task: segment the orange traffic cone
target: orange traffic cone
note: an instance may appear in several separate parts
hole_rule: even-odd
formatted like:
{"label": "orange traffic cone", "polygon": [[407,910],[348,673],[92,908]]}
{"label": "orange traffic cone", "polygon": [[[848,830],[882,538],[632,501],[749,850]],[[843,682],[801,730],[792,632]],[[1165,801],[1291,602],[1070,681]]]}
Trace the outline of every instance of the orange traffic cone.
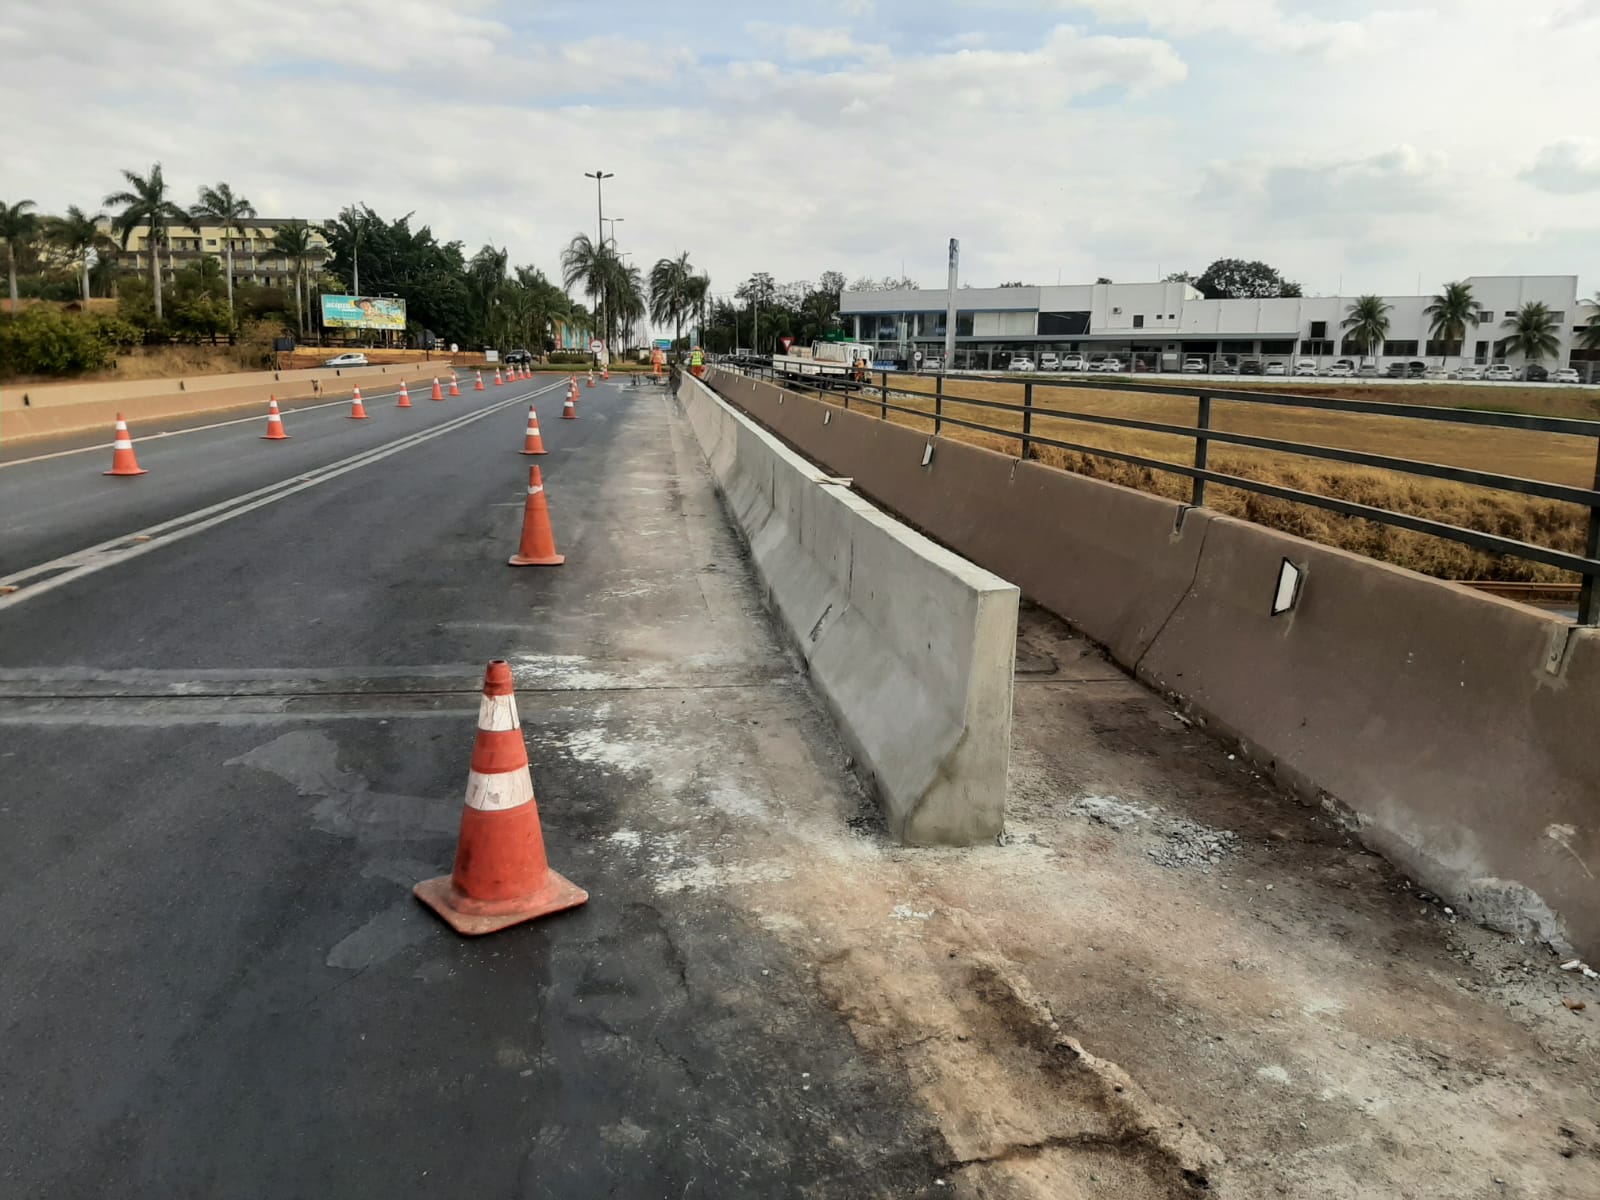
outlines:
{"label": "orange traffic cone", "polygon": [[564,401],[562,419],[576,419],[577,415],[574,396],[569,392]]}
{"label": "orange traffic cone", "polygon": [[543,443],[538,424],[537,412],[531,404],[528,411],[528,423],[525,438],[525,444],[521,453],[525,455],[542,455],[547,453]]}
{"label": "orange traffic cone", "polygon": [[596,382],[593,370],[588,371],[587,384],[588,388],[593,388],[596,386]]}
{"label": "orange traffic cone", "polygon": [[516,704],[510,667],[504,660],[494,660],[487,668],[452,874],[416,884],[413,893],[461,935],[481,935],[585,903],[589,894],[549,868]]}
{"label": "orange traffic cone", "polygon": [[518,552],[507,561],[514,566],[539,565],[556,565],[564,562],[564,556],[556,552],[539,466],[533,465],[530,470],[523,527]]}
{"label": "orange traffic cone", "polygon": [[601,377],[602,381],[608,381],[609,377],[608,368],[607,364],[602,366]]}
{"label": "orange traffic cone", "polygon": [[494,383],[497,386],[502,386],[504,382],[501,371],[498,367],[495,372]]}
{"label": "orange traffic cone", "polygon": [[460,395],[457,379],[453,371],[452,374],[448,395],[453,397]]}
{"label": "orange traffic cone", "polygon": [[362,401],[359,386],[353,389],[352,408],[348,419],[368,419]]}
{"label": "orange traffic cone", "polygon": [[399,395],[396,407],[407,408],[412,406],[409,397],[406,383],[402,380],[400,384]]}
{"label": "orange traffic cone", "polygon": [[481,391],[486,389],[481,371],[477,373],[476,382],[474,390]]}
{"label": "orange traffic cone", "polygon": [[444,397],[438,378],[434,377],[430,399],[436,401],[442,401]]}
{"label": "orange traffic cone", "polygon": [[145,469],[139,467],[133,447],[128,427],[120,411],[116,416],[115,427],[113,464],[111,469],[102,474],[110,476],[133,476],[148,473]]}
{"label": "orange traffic cone", "polygon": [[260,440],[286,440],[291,436],[286,433],[275,396],[269,398],[269,409],[267,431]]}

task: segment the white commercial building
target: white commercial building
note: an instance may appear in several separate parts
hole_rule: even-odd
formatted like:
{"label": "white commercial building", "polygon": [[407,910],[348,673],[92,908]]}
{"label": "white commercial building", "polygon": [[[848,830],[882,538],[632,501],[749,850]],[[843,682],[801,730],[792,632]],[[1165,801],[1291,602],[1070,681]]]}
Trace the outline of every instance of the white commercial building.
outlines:
{"label": "white commercial building", "polygon": [[[1465,279],[1483,310],[1483,320],[1460,341],[1440,342],[1432,338],[1426,309],[1432,296],[1387,296],[1389,331],[1380,354],[1367,353],[1342,326],[1356,300],[1355,296],[1209,300],[1189,284],[1177,282],[957,289],[957,368],[1003,368],[1014,354],[1079,353],[1091,358],[1118,357],[1124,366],[1142,370],[1181,370],[1185,360],[1198,357],[1210,364],[1312,359],[1322,366],[1339,359],[1417,362],[1448,367],[1522,360],[1506,351],[1504,321],[1525,304],[1541,302],[1555,315],[1560,352],[1541,361],[1552,368],[1573,362],[1576,334],[1589,320],[1600,320],[1592,306],[1578,301],[1576,276],[1470,276]],[[909,362],[915,353],[941,354],[945,339],[947,289],[843,292],[841,306],[846,334],[875,347],[880,357]],[[1577,351],[1579,363],[1594,353]]]}

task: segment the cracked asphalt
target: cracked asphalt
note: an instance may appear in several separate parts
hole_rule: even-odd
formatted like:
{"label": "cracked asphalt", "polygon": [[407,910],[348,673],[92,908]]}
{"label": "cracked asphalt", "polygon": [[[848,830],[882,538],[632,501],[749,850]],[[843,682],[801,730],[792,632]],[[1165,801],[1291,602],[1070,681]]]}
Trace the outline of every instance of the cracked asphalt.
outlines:
{"label": "cracked asphalt", "polygon": [[[939,1195],[946,1147],[901,1074],[868,1054],[814,988],[804,955],[704,883],[741,869],[718,850],[743,808],[775,793],[854,805],[838,744],[762,611],[758,591],[699,460],[662,393],[615,385],[583,392],[578,422],[561,421],[555,393],[539,399],[546,483],[562,568],[511,570],[528,460],[519,456],[526,405],[519,404],[0,609],[0,888],[11,919],[0,925],[0,1193],[7,1197],[428,1196],[553,1197],[846,1197]],[[247,424],[169,437],[142,457],[150,476],[105,480],[95,454],[0,469],[0,561],[18,570],[325,465],[504,397],[394,410],[352,429],[334,409],[290,419],[292,462]],[[512,660],[551,863],[592,893],[586,907],[478,940],[460,939],[411,898],[410,886],[450,865],[484,662]]]}

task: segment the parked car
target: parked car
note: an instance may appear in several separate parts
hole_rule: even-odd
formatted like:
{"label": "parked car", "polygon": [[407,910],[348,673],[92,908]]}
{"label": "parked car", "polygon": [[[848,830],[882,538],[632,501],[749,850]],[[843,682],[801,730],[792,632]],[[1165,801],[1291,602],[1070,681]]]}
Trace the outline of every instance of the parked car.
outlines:
{"label": "parked car", "polygon": [[1425,377],[1427,372],[1427,364],[1419,360],[1411,360],[1406,365],[1406,377],[1413,379],[1421,379]]}
{"label": "parked car", "polygon": [[1551,377],[1551,381],[1557,383],[1576,384],[1581,382],[1579,374],[1575,367],[1559,368]]}
{"label": "parked car", "polygon": [[1484,379],[1484,368],[1478,365],[1470,364],[1464,364],[1453,369],[1450,373],[1451,377],[1460,380],[1474,381]]}
{"label": "parked car", "polygon": [[1118,373],[1124,371],[1124,365],[1120,359],[1115,357],[1108,357],[1091,363],[1087,369],[1092,372]]}
{"label": "parked car", "polygon": [[1530,382],[1547,382],[1549,378],[1549,370],[1542,365],[1535,363],[1526,365],[1523,370],[1523,378]]}
{"label": "parked car", "polygon": [[1186,373],[1204,373],[1208,370],[1207,363],[1202,358],[1187,358],[1182,365],[1182,371]]}
{"label": "parked car", "polygon": [[1489,366],[1483,375],[1484,380],[1509,382],[1515,380],[1516,376],[1514,371],[1509,365],[1501,363]]}
{"label": "parked car", "polygon": [[1234,375],[1239,373],[1239,366],[1234,362],[1227,359],[1219,359],[1212,366],[1211,371],[1213,374],[1230,375]]}
{"label": "parked car", "polygon": [[1339,359],[1327,368],[1327,374],[1332,377],[1350,377],[1356,373],[1356,365],[1353,360],[1345,359]]}
{"label": "parked car", "polygon": [[1034,362],[1026,355],[1018,354],[1012,356],[1008,365],[1007,370],[1018,372],[1030,372],[1035,370]]}
{"label": "parked car", "polygon": [[1385,377],[1397,379],[1405,378],[1407,374],[1407,365],[1403,362],[1396,362],[1389,363],[1385,371]]}
{"label": "parked car", "polygon": [[1264,370],[1265,375],[1274,376],[1285,376],[1288,372],[1287,364],[1279,360],[1275,360],[1267,363]]}
{"label": "parked car", "polygon": [[921,368],[925,371],[938,372],[943,370],[943,360],[941,355],[936,354],[924,355]]}
{"label": "parked car", "polygon": [[1246,375],[1259,376],[1263,374],[1264,367],[1261,361],[1257,359],[1243,359],[1238,366],[1238,372],[1241,376]]}
{"label": "parked car", "polygon": [[1378,362],[1372,362],[1363,362],[1356,370],[1356,375],[1360,377],[1378,377],[1380,373]]}
{"label": "parked car", "polygon": [[338,355],[324,361],[323,366],[333,368],[364,366],[369,365],[367,357],[364,353],[352,352]]}
{"label": "parked car", "polygon": [[1046,352],[1040,355],[1039,362],[1039,370],[1052,372],[1060,370],[1060,358],[1054,353],[1050,352]]}
{"label": "parked car", "polygon": [[505,354],[503,362],[514,365],[523,364],[529,365],[533,364],[533,356],[528,349],[514,349]]}
{"label": "parked car", "polygon": [[1085,356],[1079,353],[1068,353],[1061,357],[1060,370],[1065,371],[1084,371],[1087,366]]}
{"label": "parked car", "polygon": [[1448,373],[1442,365],[1431,365],[1426,368],[1424,374],[1425,378],[1432,380],[1438,380],[1447,378]]}
{"label": "parked car", "polygon": [[1309,376],[1314,376],[1319,372],[1315,360],[1307,358],[1301,358],[1295,362],[1293,373],[1296,377]]}

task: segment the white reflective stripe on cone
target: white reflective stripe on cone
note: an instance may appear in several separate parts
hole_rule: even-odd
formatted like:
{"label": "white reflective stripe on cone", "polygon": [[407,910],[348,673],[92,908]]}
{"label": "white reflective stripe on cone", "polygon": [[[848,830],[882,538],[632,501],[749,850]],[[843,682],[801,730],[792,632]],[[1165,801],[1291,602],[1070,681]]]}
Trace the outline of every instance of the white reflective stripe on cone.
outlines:
{"label": "white reflective stripe on cone", "polygon": [[514,695],[485,695],[481,698],[478,722],[478,728],[483,731],[498,732],[519,729],[519,720]]}
{"label": "white reflective stripe on cone", "polygon": [[528,491],[528,495],[534,495],[540,493],[544,490],[541,484],[536,486],[529,486]]}
{"label": "white reflective stripe on cone", "polygon": [[132,449],[132,442],[127,438],[119,438],[114,441],[113,448],[117,450],[126,449]]}
{"label": "white reflective stripe on cone", "polygon": [[533,801],[534,796],[530,772],[526,765],[511,771],[494,774],[482,774],[470,769],[465,798],[465,806],[485,811],[497,811],[513,809]]}

